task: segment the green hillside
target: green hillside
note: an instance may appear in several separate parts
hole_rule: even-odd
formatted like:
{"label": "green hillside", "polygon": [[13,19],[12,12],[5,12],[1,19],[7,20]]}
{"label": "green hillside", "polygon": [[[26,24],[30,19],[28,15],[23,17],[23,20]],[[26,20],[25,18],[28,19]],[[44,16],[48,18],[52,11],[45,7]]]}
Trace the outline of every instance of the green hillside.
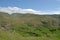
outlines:
{"label": "green hillside", "polygon": [[60,15],[40,15],[32,14],[26,13],[28,14],[16,13],[10,14],[2,12],[0,12],[0,40],[60,40]]}

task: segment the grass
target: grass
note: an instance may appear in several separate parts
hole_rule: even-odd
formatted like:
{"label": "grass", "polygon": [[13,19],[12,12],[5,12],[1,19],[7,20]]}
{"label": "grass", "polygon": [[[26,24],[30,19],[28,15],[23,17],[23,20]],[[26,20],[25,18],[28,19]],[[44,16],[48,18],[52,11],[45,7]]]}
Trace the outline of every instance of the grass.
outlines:
{"label": "grass", "polygon": [[[60,20],[59,17],[59,15],[41,15],[27,14],[14,14],[10,15],[6,13],[0,13],[0,40],[60,40],[60,27],[59,23],[60,23],[58,20]],[[6,28],[3,27],[2,29],[2,26],[5,26]],[[8,31],[11,30],[12,30],[12,32]],[[58,24],[57,25],[57,23],[58,23]],[[7,30],[7,29],[8,29],[9,30]]]}

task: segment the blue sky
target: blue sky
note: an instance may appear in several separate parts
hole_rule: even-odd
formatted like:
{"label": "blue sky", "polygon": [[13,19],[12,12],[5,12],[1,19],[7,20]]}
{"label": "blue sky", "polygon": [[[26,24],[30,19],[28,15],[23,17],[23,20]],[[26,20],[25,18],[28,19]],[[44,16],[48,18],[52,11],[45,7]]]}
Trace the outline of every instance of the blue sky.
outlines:
{"label": "blue sky", "polygon": [[15,7],[25,8],[29,8],[37,10],[45,10],[43,11],[50,10],[54,10],[58,8],[60,8],[60,1],[56,0],[0,0],[0,7],[6,7],[10,6],[14,7],[17,6]]}
{"label": "blue sky", "polygon": [[60,10],[60,0],[0,0],[0,7],[17,7],[25,9],[31,9],[44,11],[51,11]]}

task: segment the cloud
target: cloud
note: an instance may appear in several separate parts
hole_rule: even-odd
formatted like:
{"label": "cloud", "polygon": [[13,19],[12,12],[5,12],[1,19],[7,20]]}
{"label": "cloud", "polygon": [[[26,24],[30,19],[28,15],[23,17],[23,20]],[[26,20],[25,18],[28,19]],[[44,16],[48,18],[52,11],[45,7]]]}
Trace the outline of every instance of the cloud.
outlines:
{"label": "cloud", "polygon": [[15,13],[21,13],[25,14],[26,13],[37,14],[41,15],[46,14],[60,14],[60,11],[53,11],[49,12],[39,11],[31,9],[24,9],[17,7],[0,7],[0,12],[6,12],[10,14]]}

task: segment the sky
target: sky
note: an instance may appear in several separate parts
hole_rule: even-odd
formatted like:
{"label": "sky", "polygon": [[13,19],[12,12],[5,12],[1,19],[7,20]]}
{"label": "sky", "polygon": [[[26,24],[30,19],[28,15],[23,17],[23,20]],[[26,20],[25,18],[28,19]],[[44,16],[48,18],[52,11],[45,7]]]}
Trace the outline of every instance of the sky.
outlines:
{"label": "sky", "polygon": [[29,12],[35,13],[38,14],[36,13],[41,14],[39,13],[46,14],[44,13],[51,14],[60,14],[60,0],[0,0],[0,11],[2,11],[6,10],[7,13],[8,9],[10,13],[13,9],[15,13],[16,12],[19,12],[17,11],[22,12],[23,12],[23,13],[28,11]]}

